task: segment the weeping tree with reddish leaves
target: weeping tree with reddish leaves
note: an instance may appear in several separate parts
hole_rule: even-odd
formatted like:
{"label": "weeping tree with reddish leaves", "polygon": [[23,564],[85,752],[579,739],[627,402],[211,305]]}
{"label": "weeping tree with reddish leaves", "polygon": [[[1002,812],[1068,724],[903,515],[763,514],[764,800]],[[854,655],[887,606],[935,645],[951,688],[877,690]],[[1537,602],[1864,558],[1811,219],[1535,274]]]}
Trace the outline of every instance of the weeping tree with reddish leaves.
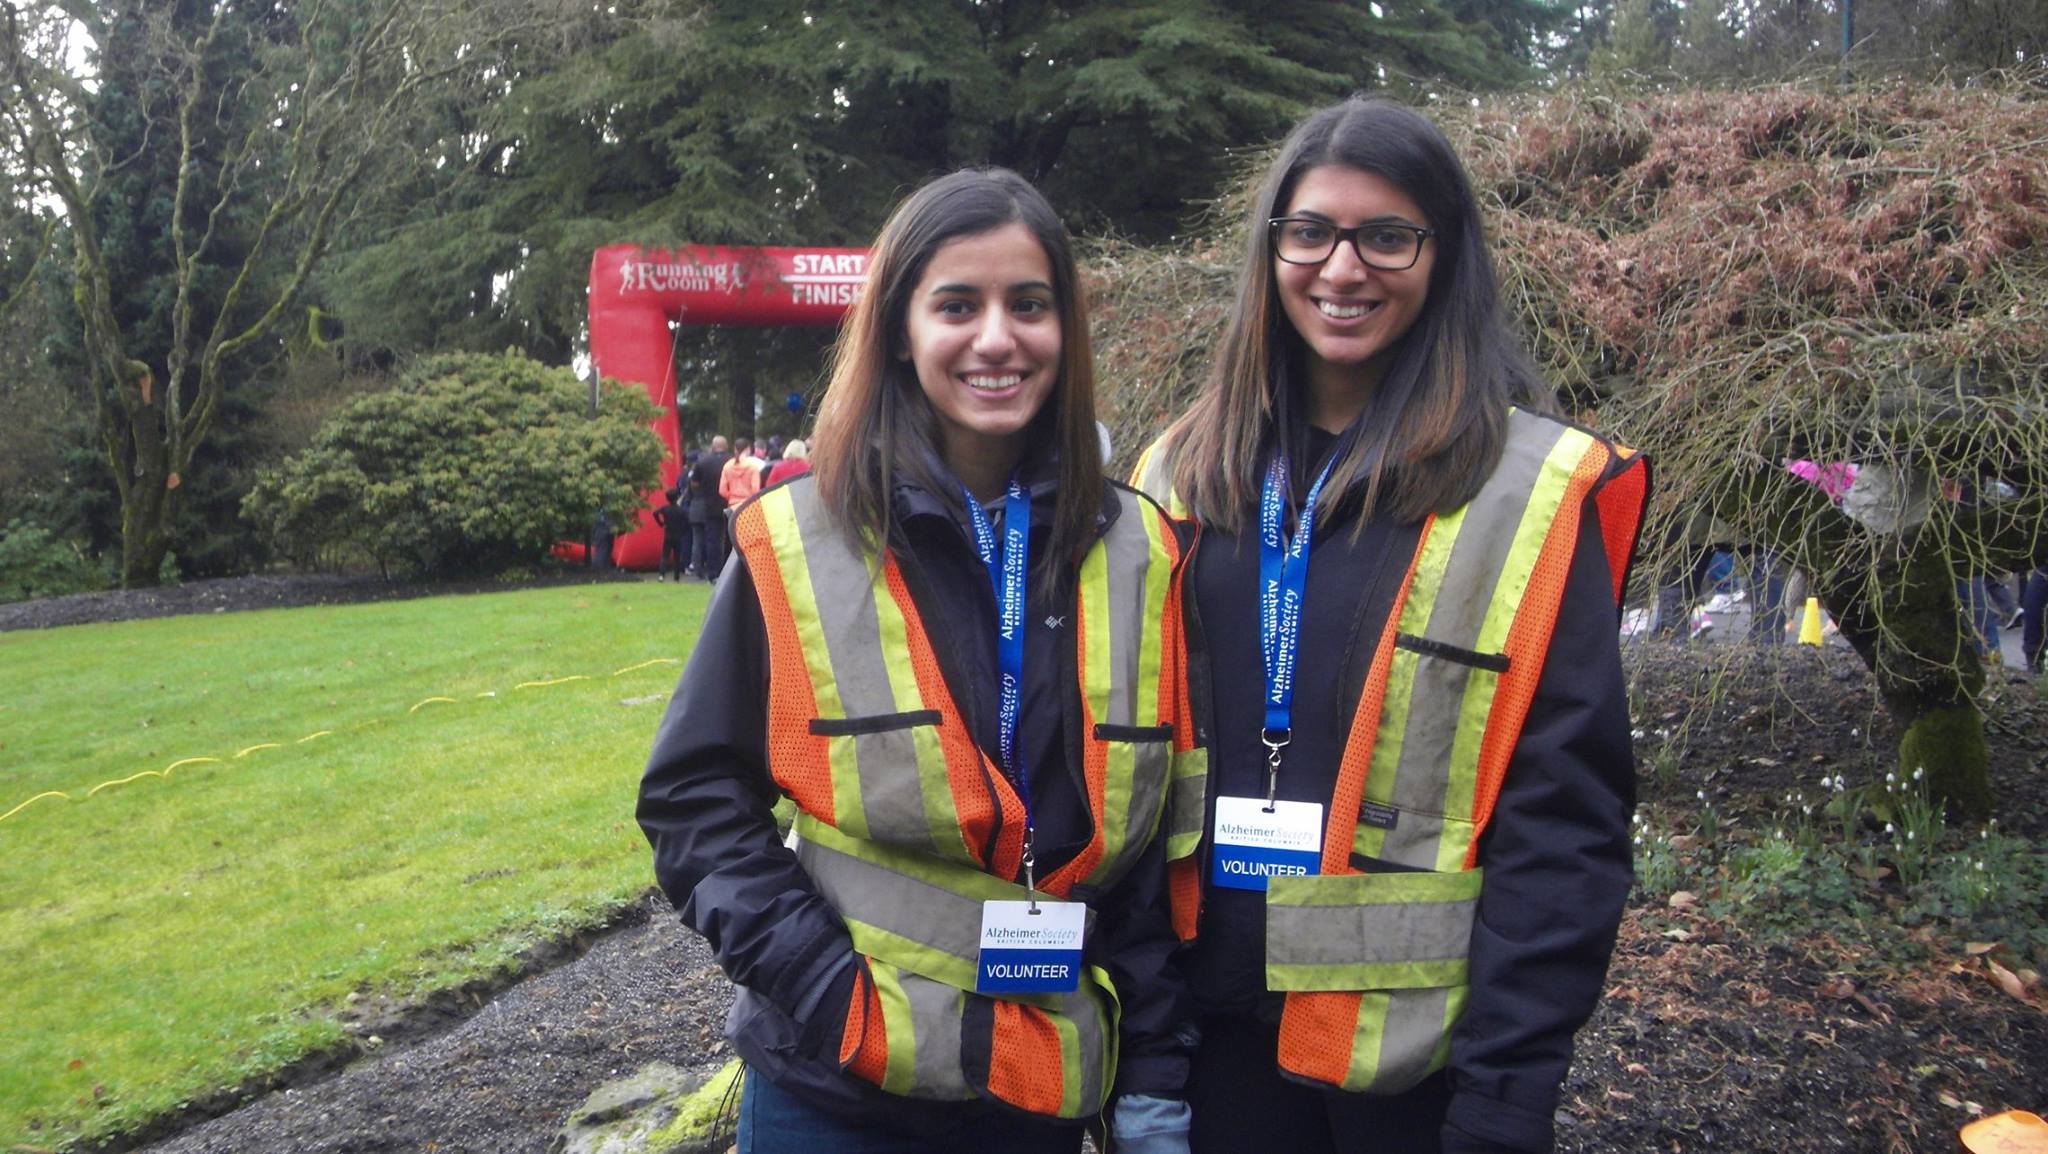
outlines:
{"label": "weeping tree with reddish leaves", "polygon": [[[1991,812],[1983,722],[1975,702],[1986,676],[1956,589],[1971,576],[2027,569],[2048,552],[2048,88],[2038,77],[1956,87],[1920,83],[1847,88],[1815,84],[1635,95],[1568,89],[1433,111],[1467,164],[1492,228],[1505,293],[1566,410],[1655,458],[1659,489],[1645,528],[1638,592],[1676,580],[1711,543],[1750,546],[1801,572],[1869,668],[1895,724],[1900,771],[1923,770],[1931,792],[1965,818]],[[1231,220],[1179,254],[1106,247],[1094,260],[1102,372],[1121,455],[1131,456],[1198,386],[1240,251]],[[1858,483],[1841,502],[1785,468],[1792,461],[1858,466]]]}

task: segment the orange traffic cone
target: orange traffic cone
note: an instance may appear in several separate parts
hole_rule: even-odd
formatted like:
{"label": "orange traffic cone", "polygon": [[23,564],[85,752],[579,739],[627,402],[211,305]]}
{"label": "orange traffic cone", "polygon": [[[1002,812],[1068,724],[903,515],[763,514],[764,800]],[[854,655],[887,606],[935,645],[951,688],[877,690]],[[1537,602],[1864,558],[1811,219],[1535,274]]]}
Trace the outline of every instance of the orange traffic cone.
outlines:
{"label": "orange traffic cone", "polygon": [[1818,646],[1822,645],[1822,617],[1818,598],[1809,596],[1806,600],[1800,631],[1797,639],[1800,644]]}

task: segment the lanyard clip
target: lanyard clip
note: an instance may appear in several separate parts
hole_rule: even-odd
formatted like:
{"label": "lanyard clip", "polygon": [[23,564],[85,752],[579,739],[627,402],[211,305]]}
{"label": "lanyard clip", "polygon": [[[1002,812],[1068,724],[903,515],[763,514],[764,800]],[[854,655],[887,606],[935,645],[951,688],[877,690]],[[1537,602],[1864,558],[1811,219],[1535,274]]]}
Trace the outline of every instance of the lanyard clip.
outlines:
{"label": "lanyard clip", "polygon": [[1261,741],[1268,751],[1268,781],[1265,812],[1270,813],[1274,811],[1277,792],[1277,778],[1284,750],[1291,742],[1291,729],[1280,729],[1266,728],[1261,730]]}
{"label": "lanyard clip", "polygon": [[1035,883],[1035,832],[1031,826],[1025,828],[1021,857],[1021,863],[1024,871],[1029,903],[1028,913],[1037,916],[1040,912],[1037,906]]}

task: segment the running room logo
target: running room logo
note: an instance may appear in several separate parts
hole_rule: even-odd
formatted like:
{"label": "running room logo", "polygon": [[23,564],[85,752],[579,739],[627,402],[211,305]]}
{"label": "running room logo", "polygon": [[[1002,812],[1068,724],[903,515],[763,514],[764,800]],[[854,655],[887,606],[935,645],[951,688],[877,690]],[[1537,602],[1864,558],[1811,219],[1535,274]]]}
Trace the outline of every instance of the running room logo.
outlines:
{"label": "running room logo", "polygon": [[629,261],[620,265],[620,294],[637,291],[702,293],[721,292],[743,287],[746,279],[744,267],[738,263],[703,264],[682,260],[660,261]]}

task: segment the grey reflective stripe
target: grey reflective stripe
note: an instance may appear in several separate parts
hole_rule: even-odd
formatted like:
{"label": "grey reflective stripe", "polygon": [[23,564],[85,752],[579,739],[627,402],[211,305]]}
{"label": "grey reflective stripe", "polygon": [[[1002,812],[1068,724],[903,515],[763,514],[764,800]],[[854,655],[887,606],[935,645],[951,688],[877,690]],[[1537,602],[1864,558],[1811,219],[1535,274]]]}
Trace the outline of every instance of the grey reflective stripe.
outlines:
{"label": "grey reflective stripe", "polygon": [[[1520,524],[1547,459],[1563,430],[1553,423],[1512,410],[1502,458],[1477,496],[1462,510],[1461,523],[1436,598],[1428,608],[1427,640],[1479,652],[1482,628],[1499,591],[1519,602],[1521,589],[1497,590]],[[1459,722],[1470,689],[1490,690],[1497,675],[1457,662],[1426,656],[1408,656],[1416,664],[1389,802],[1402,812],[1395,828],[1386,832],[1378,856],[1389,862],[1426,869],[1440,868],[1447,788],[1454,772],[1469,774],[1473,768],[1450,765]],[[1455,830],[1454,837],[1470,838],[1469,827]]]}
{"label": "grey reflective stripe", "polygon": [[[1077,993],[1060,995],[1059,1014],[1076,1026],[1076,1045],[1079,1067],[1077,1084],[1083,1088],[1082,1114],[1091,1115],[1099,1111],[1109,1088],[1111,1069],[1109,1018],[1100,995],[1096,994],[1088,980],[1083,980]],[[1087,1100],[1091,1095],[1097,1100],[1091,1105]]]}
{"label": "grey reflective stripe", "polygon": [[1383,903],[1337,906],[1304,905],[1294,906],[1267,903],[1268,966],[1361,966],[1464,959],[1468,951],[1477,897],[1462,900],[1431,902],[1398,899]]}
{"label": "grey reflective stripe", "polygon": [[[807,823],[805,833],[797,839],[798,860],[828,903],[843,917],[883,931],[914,944],[939,950],[972,968],[978,956],[981,908],[979,900],[823,845],[818,839],[829,835]],[[971,974],[964,988],[972,988]],[[1021,897],[1024,888],[1014,887]]]}
{"label": "grey reflective stripe", "polygon": [[1165,506],[1171,494],[1171,455],[1164,450],[1164,437],[1151,443],[1145,451],[1141,470],[1132,478],[1131,485]]}
{"label": "grey reflective stripe", "polygon": [[1463,986],[1395,990],[1385,995],[1387,1002],[1382,1023],[1378,1059],[1369,1088],[1374,1094],[1391,1094],[1405,1091],[1445,1064],[1448,1014],[1454,994],[1462,1004]]}
{"label": "grey reflective stripe", "polygon": [[[1101,723],[1126,726],[1137,724],[1137,696],[1142,689],[1157,694],[1158,685],[1141,685],[1140,647],[1149,629],[1157,641],[1158,623],[1144,621],[1152,559],[1152,544],[1143,519],[1155,516],[1149,506],[1139,497],[1121,490],[1112,490],[1120,505],[1119,516],[1104,538],[1109,611],[1111,684],[1108,688],[1106,717],[1095,719]],[[1118,844],[1105,844],[1103,858],[1089,880],[1096,885],[1114,884],[1138,858],[1132,851],[1145,845],[1158,821],[1170,771],[1170,743],[1132,743],[1129,775],[1108,774],[1105,784],[1105,821],[1114,819],[1121,809],[1122,832]],[[1158,578],[1169,581],[1171,575],[1161,571]]]}
{"label": "grey reflective stripe", "polygon": [[[932,862],[928,866],[975,892],[964,895],[820,843],[829,837],[884,858],[906,857],[902,851],[850,839],[802,814],[796,855],[822,896],[848,923],[857,947],[876,966],[887,965],[911,1008],[913,1046],[910,1097],[960,1098],[967,1089],[961,1061],[962,1009],[978,966],[981,902],[990,899],[1021,900],[1025,889],[966,868]],[[1076,1069],[1086,1114],[1099,1109],[1111,1076],[1108,996],[1093,987],[1090,975],[1073,994],[1013,995],[1008,999],[1032,1005],[1068,1022],[1074,1031]],[[892,1047],[889,1063],[896,1070],[905,1057]],[[1088,911],[1086,933],[1093,933],[1094,910]]]}
{"label": "grey reflective stripe", "polygon": [[[792,505],[839,698],[847,717],[877,716],[922,708],[923,701],[898,701],[893,691],[880,634],[875,598],[889,596],[879,566],[871,563],[832,522],[813,484],[792,489]],[[864,828],[848,832],[886,842],[936,852],[922,794],[913,729],[897,729],[832,739],[853,742]]]}
{"label": "grey reflective stripe", "polygon": [[951,986],[899,968],[897,975],[899,985],[910,1005],[915,1043],[911,1096],[954,1098],[969,1096],[973,1093],[962,1074],[960,1025],[965,994]]}
{"label": "grey reflective stripe", "polygon": [[[1107,715],[1096,722],[1122,726],[1135,725],[1135,699],[1139,678],[1139,645],[1150,555],[1150,539],[1139,518],[1151,515],[1138,498],[1122,490],[1111,490],[1121,506],[1119,516],[1102,540],[1106,550],[1111,668]],[[1099,628],[1103,623],[1090,623],[1087,628]]]}
{"label": "grey reflective stripe", "polygon": [[[1206,776],[1201,774],[1189,774],[1175,777],[1171,785],[1166,810],[1169,836],[1200,834],[1203,830],[1206,787]],[[1176,755],[1176,760],[1187,758],[1206,758],[1206,750],[1196,749]]]}

